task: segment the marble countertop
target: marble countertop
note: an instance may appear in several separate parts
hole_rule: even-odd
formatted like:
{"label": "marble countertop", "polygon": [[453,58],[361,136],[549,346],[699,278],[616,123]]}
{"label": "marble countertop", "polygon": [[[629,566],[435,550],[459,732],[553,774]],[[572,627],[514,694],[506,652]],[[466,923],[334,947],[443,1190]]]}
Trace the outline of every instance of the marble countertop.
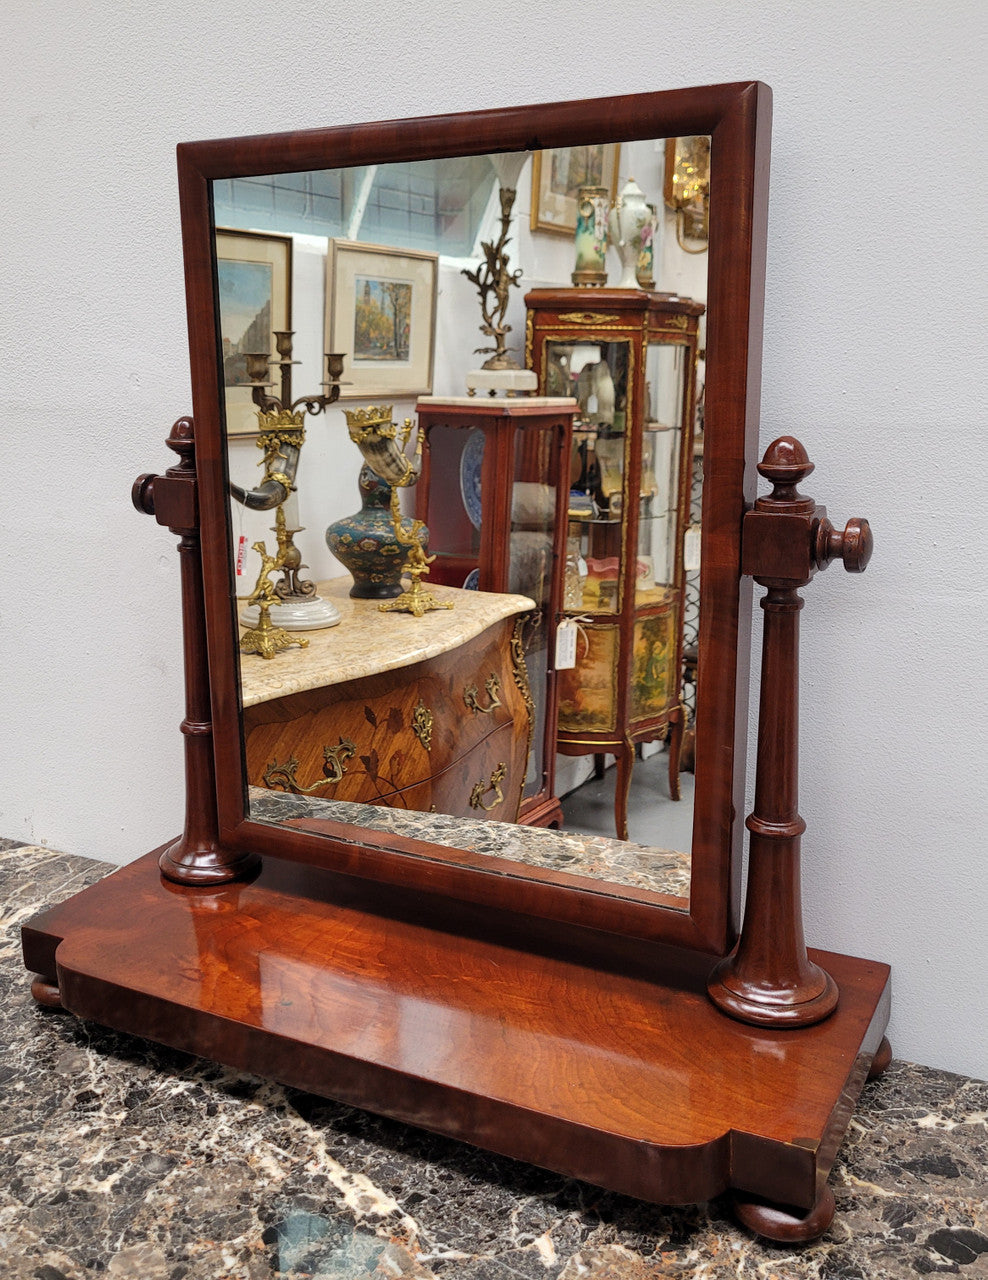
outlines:
{"label": "marble countertop", "polygon": [[800,1249],[764,1245],[734,1224],[723,1201],[675,1210],[648,1205],[88,1024],[34,1005],[20,960],[18,928],[47,903],[59,902],[112,870],[108,865],[0,839],[0,978],[3,984],[3,1056],[0,1060],[0,1274],[7,1280],[360,1280],[658,1280],[667,1276],[703,1280],[915,1280],[917,1274],[988,1278],[988,1084],[897,1061],[880,1080],[866,1086],[831,1175],[838,1215],[821,1240]]}
{"label": "marble countertop", "polygon": [[[241,655],[242,697],[244,707],[281,697],[411,665],[438,656],[466,643],[500,620],[534,609],[534,602],[525,596],[466,590],[424,582],[437,600],[452,602],[454,608],[432,611],[417,619],[408,613],[380,612],[378,600],[353,599],[348,595],[352,580],[347,576],[316,584],[320,597],[332,601],[340,611],[341,621],[332,627],[300,633],[309,643],[305,649],[291,648],[268,660],[256,654]],[[277,610],[272,611],[272,620],[277,624]]]}

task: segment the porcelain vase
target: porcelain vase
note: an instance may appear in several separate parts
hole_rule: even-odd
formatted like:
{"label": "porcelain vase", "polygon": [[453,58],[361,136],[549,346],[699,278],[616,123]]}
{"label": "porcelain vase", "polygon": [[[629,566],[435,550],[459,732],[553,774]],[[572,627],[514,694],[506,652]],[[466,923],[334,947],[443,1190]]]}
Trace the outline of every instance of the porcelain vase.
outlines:
{"label": "porcelain vase", "polygon": [[577,201],[577,220],[575,236],[576,262],[571,278],[574,286],[601,286],[607,283],[606,261],[608,206],[608,188],[601,186],[584,186],[579,189]]}
{"label": "porcelain vase", "polygon": [[611,242],[617,250],[622,266],[622,276],[618,283],[619,288],[639,289],[636,273],[641,246],[642,230],[651,215],[644,194],[633,178],[629,178],[614,204],[609,215],[608,224]]}

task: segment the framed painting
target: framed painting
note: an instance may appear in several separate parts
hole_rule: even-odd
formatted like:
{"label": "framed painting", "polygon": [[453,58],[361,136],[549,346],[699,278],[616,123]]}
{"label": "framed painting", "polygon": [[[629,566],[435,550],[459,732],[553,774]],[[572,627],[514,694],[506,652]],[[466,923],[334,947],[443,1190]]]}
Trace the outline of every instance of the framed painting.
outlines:
{"label": "framed painting", "polygon": [[607,187],[612,202],[616,194],[620,144],[594,144],[536,151],[533,160],[531,213],[531,229],[573,236],[576,228],[578,191],[582,186],[591,185]]}
{"label": "framed painting", "polygon": [[216,229],[217,268],[227,431],[232,437],[257,434],[258,426],[246,370],[245,353],[250,352],[274,352],[273,331],[291,329],[292,237],[236,230]]}
{"label": "framed painting", "polygon": [[327,350],[346,352],[347,381],[342,392],[342,398],[401,397],[432,392],[435,337],[438,254],[331,239],[327,261],[326,318]]}

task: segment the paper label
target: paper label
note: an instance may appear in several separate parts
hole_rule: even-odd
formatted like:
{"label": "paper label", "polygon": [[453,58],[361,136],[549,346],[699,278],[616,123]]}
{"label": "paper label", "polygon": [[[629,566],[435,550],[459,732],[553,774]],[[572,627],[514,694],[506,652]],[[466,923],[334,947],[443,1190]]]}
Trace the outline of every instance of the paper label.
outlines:
{"label": "paper label", "polygon": [[247,539],[245,535],[241,534],[238,539],[236,559],[236,576],[243,576],[244,567],[246,555]]}
{"label": "paper label", "polygon": [[700,568],[701,540],[701,530],[699,525],[691,525],[686,531],[684,539],[684,568],[687,573],[697,572]]}
{"label": "paper label", "polygon": [[578,630],[578,625],[574,619],[566,618],[559,624],[556,634],[555,657],[555,670],[570,669],[576,667],[576,646]]}

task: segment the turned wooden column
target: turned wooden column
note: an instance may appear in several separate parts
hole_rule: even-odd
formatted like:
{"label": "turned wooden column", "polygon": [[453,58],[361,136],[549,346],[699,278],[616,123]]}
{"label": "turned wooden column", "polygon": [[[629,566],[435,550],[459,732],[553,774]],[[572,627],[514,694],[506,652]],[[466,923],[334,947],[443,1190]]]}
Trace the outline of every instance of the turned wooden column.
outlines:
{"label": "turned wooden column", "polygon": [[186,808],[183,835],[163,852],[158,862],[164,876],[177,883],[194,886],[218,884],[250,877],[260,864],[257,855],[224,848],[219,841],[208,663],[206,642],[193,421],[182,417],[173,426],[166,443],[179,454],[180,462],[162,475],[144,474],[135,481],[131,494],[135,507],[178,535],[181,575],[186,712],[180,731],[185,735]]}
{"label": "turned wooden column", "polygon": [[716,966],[708,981],[709,996],[721,1010],[740,1020],[757,1025],[800,1027],[825,1019],[837,1006],[838,992],[832,977],[808,959],[803,930],[800,885],[800,841],[806,825],[798,812],[798,663],[799,613],[804,603],[797,591],[834,558],[840,557],[848,571],[862,572],[871,556],[872,540],[867,520],[851,520],[840,534],[826,517],[826,510],[798,491],[797,485],[814,470],[802,445],[792,437],[782,437],[771,444],[757,470],[774,485],[772,494],[758,499],[744,520],[741,569],[767,590],[762,602],[764,624],[754,809],[745,823],[750,833],[748,878],[741,936],[735,951]]}

